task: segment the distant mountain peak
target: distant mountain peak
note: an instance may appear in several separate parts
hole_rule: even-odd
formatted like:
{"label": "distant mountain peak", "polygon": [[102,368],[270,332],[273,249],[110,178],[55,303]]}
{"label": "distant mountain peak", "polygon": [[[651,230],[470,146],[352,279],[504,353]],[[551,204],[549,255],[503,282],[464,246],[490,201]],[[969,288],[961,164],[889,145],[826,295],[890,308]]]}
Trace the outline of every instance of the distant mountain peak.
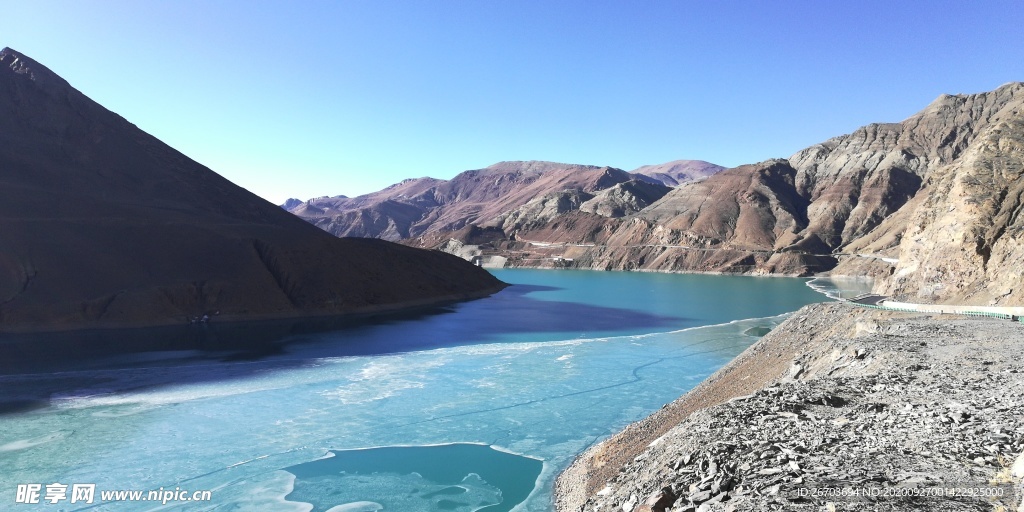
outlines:
{"label": "distant mountain peak", "polygon": [[288,198],[284,203],[279,205],[284,209],[289,211],[305,202],[297,198]]}
{"label": "distant mountain peak", "polygon": [[510,172],[543,173],[557,169],[596,169],[600,166],[574,164],[537,160],[529,160],[527,161],[502,161],[489,166],[480,171],[487,171]]}
{"label": "distant mountain peak", "polygon": [[642,166],[629,172],[638,178],[649,183],[657,183],[672,187],[696,180],[702,179],[721,171],[726,168],[715,164],[701,160],[676,160],[662,164]]}

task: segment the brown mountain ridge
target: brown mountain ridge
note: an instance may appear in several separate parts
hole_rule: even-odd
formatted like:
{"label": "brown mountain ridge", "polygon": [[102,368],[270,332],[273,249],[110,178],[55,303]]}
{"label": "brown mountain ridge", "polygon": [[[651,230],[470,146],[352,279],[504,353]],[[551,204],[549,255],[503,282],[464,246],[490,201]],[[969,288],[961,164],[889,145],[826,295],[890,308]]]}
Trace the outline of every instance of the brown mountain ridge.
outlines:
{"label": "brown mountain ridge", "polygon": [[475,297],[500,289],[501,284],[486,272],[448,254],[414,249],[378,240],[334,238],[237,186],[166,145],[85,96],[44,66],[9,48],[0,52],[0,287],[0,330],[51,330],[83,327],[152,325],[183,323],[196,316],[218,311],[225,320],[334,314],[386,309],[441,300]]}

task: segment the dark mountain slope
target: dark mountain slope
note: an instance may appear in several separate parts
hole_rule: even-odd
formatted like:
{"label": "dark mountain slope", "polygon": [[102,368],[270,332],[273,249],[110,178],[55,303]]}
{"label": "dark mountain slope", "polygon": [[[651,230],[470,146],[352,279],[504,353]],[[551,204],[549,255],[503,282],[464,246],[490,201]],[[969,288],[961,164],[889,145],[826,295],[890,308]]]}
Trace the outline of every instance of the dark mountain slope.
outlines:
{"label": "dark mountain slope", "polygon": [[0,330],[30,330],[84,327],[169,324],[214,311],[233,319],[344,313],[438,300],[482,295],[501,287],[490,275],[450,255],[411,249],[375,240],[339,240],[222,178],[84,96],[53,72],[11,49],[0,51]]}

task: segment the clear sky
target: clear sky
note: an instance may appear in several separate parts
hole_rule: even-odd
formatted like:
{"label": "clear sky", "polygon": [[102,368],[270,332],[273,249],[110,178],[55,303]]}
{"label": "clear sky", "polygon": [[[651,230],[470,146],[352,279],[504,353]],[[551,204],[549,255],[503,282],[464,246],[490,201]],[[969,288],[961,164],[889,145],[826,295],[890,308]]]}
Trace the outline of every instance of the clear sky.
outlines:
{"label": "clear sky", "polygon": [[678,159],[702,159],[728,166],[787,156],[805,147],[872,122],[901,121],[943,93],[975,93],[1024,78],[1024,1],[841,1],[473,0],[400,1],[108,0],[24,1],[0,0],[0,46],[9,46],[43,63],[90,97],[222,175],[273,202],[326,195],[359,195],[412,176],[448,177],[503,160],[547,160],[630,168]]}

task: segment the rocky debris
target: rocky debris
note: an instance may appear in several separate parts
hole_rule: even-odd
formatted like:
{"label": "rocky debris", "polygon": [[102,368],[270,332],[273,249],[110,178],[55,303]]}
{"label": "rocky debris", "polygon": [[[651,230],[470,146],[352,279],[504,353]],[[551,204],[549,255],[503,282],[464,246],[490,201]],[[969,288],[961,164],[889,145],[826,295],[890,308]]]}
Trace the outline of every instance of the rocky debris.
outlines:
{"label": "rocky debris", "polygon": [[[953,320],[861,310],[842,311],[842,304],[799,312],[784,325],[820,332],[793,361],[787,375],[749,396],[738,396],[722,404],[695,412],[618,470],[619,474],[575,511],[664,510],[669,512],[727,510],[991,510],[998,505],[1013,511],[1021,501],[1024,462],[1024,363],[1019,356],[1024,326],[1007,321],[971,319]],[[864,316],[877,325],[875,332],[858,334],[836,318],[836,313]],[[832,495],[828,489],[862,490],[862,496]],[[759,342],[761,352],[772,352],[772,335]],[[958,496],[936,495],[937,490],[960,489]]]}
{"label": "rocky debris", "polygon": [[[1024,288],[1019,285],[1024,278],[1024,170],[1024,83],[1006,84],[992,93],[963,96],[944,96],[932,104],[919,118],[935,113],[949,117],[949,113],[957,113],[965,127],[947,126],[945,136],[952,139],[962,139],[961,132],[974,131],[973,139],[954,145],[958,158],[949,165],[938,168],[929,176],[929,189],[935,192],[927,195],[908,222],[899,247],[899,263],[884,291],[887,295],[906,297],[909,302],[966,303],[981,305],[1016,305],[1024,302]],[[961,113],[970,111],[984,112],[984,121]]]}

